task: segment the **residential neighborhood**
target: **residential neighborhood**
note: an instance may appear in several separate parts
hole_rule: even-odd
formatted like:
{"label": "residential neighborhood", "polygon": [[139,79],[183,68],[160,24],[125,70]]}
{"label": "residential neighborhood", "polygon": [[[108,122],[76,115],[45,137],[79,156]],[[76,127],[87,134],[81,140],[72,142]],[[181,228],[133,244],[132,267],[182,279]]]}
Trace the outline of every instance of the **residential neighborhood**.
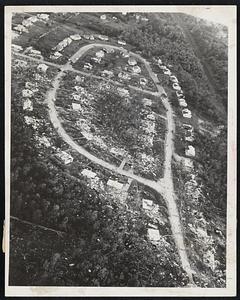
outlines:
{"label": "residential neighborhood", "polygon": [[[218,180],[221,164],[216,165],[216,153],[225,146],[221,138],[226,130],[213,106],[206,107],[207,96],[215,97],[209,89],[206,93],[198,93],[197,85],[206,87],[205,74],[197,77],[203,71],[195,52],[189,51],[184,33],[190,21],[179,13],[176,19],[169,13],[148,13],[124,12],[55,12],[26,12],[14,14],[12,19],[11,70],[12,74],[11,111],[12,124],[11,211],[11,226],[10,281],[12,285],[112,287],[224,287],[226,283],[225,260],[226,224],[220,211],[225,209],[220,191],[225,182]],[[215,219],[210,205],[214,205],[219,214]],[[181,42],[182,52],[177,49],[176,35]],[[217,173],[210,179],[204,173],[213,171]],[[220,183],[215,193],[214,180]]]}

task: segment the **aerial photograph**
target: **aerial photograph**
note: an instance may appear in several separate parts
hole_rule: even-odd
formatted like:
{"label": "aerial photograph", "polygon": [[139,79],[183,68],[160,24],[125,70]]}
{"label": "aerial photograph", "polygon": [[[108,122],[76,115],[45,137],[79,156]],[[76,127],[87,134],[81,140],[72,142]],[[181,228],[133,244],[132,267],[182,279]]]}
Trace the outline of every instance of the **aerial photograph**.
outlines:
{"label": "aerial photograph", "polygon": [[11,14],[11,150],[9,286],[106,287],[173,287],[226,288],[227,152],[228,74],[228,26],[184,13],[104,12],[60,12],[36,11]]}

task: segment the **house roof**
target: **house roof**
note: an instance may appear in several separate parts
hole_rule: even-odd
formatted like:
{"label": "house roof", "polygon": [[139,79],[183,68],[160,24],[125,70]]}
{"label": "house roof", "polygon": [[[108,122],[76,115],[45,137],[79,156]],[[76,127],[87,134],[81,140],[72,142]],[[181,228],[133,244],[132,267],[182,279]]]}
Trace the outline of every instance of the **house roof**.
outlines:
{"label": "house roof", "polygon": [[88,177],[88,178],[92,178],[96,177],[96,173],[91,171],[92,170],[84,169],[81,173],[82,175]]}
{"label": "house roof", "polygon": [[152,209],[153,201],[149,199],[142,199],[142,205],[143,209],[147,210],[151,210]]}
{"label": "house roof", "polygon": [[159,230],[151,228],[148,228],[148,234],[150,241],[155,242],[159,241],[160,239],[160,237]]}
{"label": "house roof", "polygon": [[121,183],[120,183],[117,181],[109,179],[107,183],[107,185],[115,188],[119,190],[121,190],[122,189],[124,185]]}

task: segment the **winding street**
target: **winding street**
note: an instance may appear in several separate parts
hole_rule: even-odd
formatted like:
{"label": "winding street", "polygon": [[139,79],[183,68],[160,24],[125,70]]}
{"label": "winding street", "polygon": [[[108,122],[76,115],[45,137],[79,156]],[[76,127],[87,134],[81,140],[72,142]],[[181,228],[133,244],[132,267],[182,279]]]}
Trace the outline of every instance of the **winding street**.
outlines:
{"label": "winding street", "polygon": [[[162,99],[161,96],[164,90],[159,84],[158,81],[149,64],[146,60],[139,55],[131,52],[129,52],[131,56],[135,57],[143,62],[156,86],[158,91],[159,101],[162,101],[167,113],[167,131],[165,141],[165,152],[164,173],[164,177],[159,179],[158,181],[149,180],[136,175],[128,171],[123,170],[118,167],[103,160],[93,155],[73,141],[73,139],[67,134],[58,118],[58,115],[54,103],[54,99],[64,72],[67,70],[72,70],[70,63],[68,63],[61,67],[60,72],[55,77],[52,83],[54,87],[48,91],[46,95],[46,100],[49,110],[50,119],[54,127],[63,140],[71,147],[79,153],[93,162],[113,172],[126,176],[135,180],[142,184],[151,188],[162,195],[167,205],[172,234],[176,245],[183,269],[185,270],[189,278],[191,285],[194,285],[192,274],[195,272],[191,268],[186,251],[180,218],[176,202],[176,196],[174,192],[171,163],[174,150],[174,140],[173,142],[175,127],[173,117],[173,111],[168,99],[169,98]],[[94,47],[101,47],[117,49],[123,51],[128,51],[121,47],[97,43],[86,45],[81,48],[71,57],[71,61],[76,61],[87,51]]]}

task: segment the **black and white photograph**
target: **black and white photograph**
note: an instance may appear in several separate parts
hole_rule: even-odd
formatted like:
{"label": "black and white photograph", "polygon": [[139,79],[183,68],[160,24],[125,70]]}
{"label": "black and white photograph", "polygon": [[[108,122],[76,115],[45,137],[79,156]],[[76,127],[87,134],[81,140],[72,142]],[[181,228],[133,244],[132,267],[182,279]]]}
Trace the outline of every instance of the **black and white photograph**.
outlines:
{"label": "black and white photograph", "polygon": [[213,6],[189,8],[183,6],[144,7],[121,6],[83,7],[18,6],[5,8],[6,23],[7,71],[5,107],[6,125],[6,224],[5,240],[6,258],[6,290],[9,295],[67,296],[86,295],[130,295],[129,289],[138,295],[190,295],[191,291],[197,295],[235,295],[235,232],[236,216],[235,181],[236,130],[235,53],[236,49],[235,32],[236,13],[234,5],[218,8]]}

